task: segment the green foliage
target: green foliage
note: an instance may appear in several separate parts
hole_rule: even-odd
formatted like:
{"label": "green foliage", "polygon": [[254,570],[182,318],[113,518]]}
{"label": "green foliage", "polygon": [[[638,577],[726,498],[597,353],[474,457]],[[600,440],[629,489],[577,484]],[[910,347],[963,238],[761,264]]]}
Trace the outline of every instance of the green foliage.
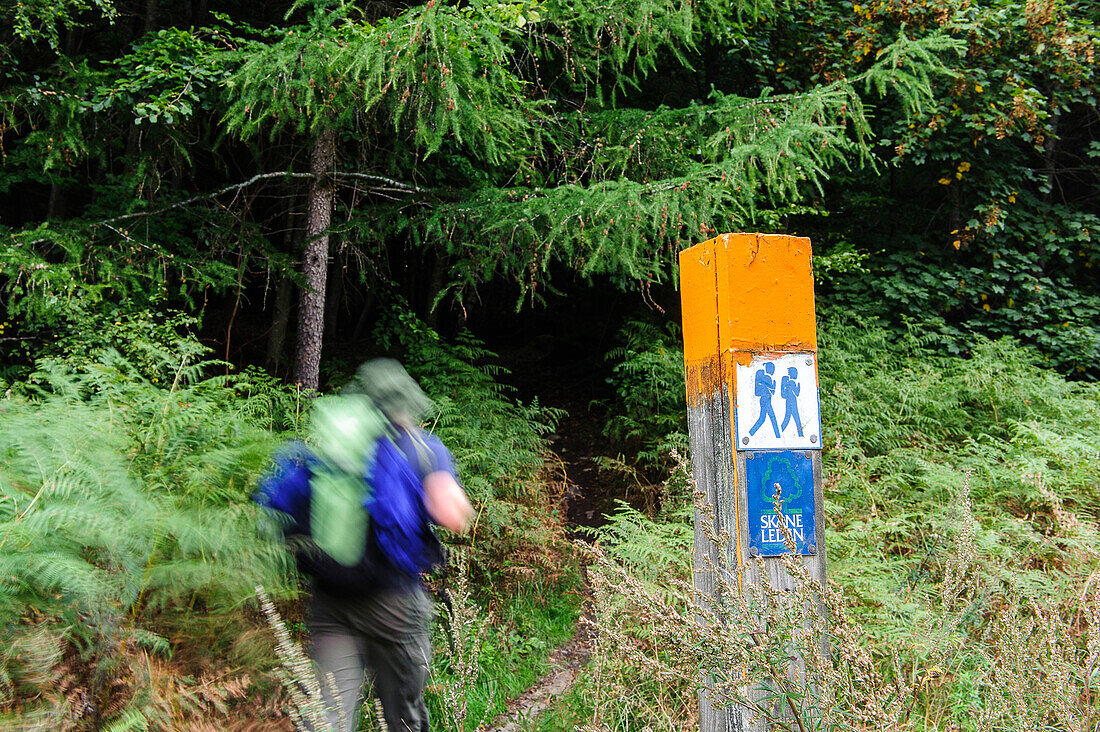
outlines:
{"label": "green foliage", "polygon": [[229,61],[227,50],[233,48],[236,40],[219,28],[187,29],[172,28],[160,30],[134,45],[131,52],[114,60],[106,84],[96,89],[85,112],[99,113],[109,110],[133,115],[133,125],[165,125],[167,130],[178,123],[184,123],[203,107],[212,108],[217,88],[223,83]]}
{"label": "green foliage", "polygon": [[[1016,550],[1044,544],[1040,536],[1015,525],[1019,518],[1050,510],[1050,501],[1034,488],[1037,479],[1051,486],[1071,510],[1100,517],[1100,495],[1090,474],[1100,447],[1094,425],[1100,423],[1100,398],[1095,385],[1069,382],[1055,372],[1040,366],[1046,359],[1008,339],[993,341],[977,338],[968,358],[945,356],[935,348],[936,338],[915,329],[902,338],[879,325],[868,326],[837,316],[821,323],[819,376],[825,437],[825,472],[830,478],[827,509],[835,518],[863,504],[869,515],[852,514],[839,541],[851,552],[852,571],[871,571],[872,559],[859,549],[870,540],[858,532],[873,526],[874,544],[884,542],[887,550],[896,542],[943,532],[935,529],[963,472],[972,469],[972,492],[990,523],[1015,526],[1004,539]],[[654,444],[670,427],[682,422],[682,351],[656,337],[655,329],[634,324],[627,327],[648,350],[626,348],[612,353],[621,362],[614,368],[624,414],[614,416],[611,425],[628,426]],[[917,577],[930,571],[920,551],[907,556]],[[830,563],[841,562],[846,553],[830,548]],[[883,561],[897,568],[897,559],[884,555]]]}
{"label": "green foliage", "polygon": [[104,335],[127,336],[121,329],[126,322],[147,319],[151,312],[168,310],[170,302],[181,307],[194,305],[193,296],[209,289],[222,290],[237,282],[242,270],[224,261],[227,253],[223,245],[234,246],[241,255],[259,244],[247,234],[230,242],[220,238],[225,234],[212,227],[209,240],[187,243],[184,250],[175,246],[187,240],[188,222],[175,219],[154,231],[143,225],[137,239],[125,229],[106,225],[102,236],[90,236],[81,223],[44,224],[31,231],[14,232],[0,227],[0,266],[0,285],[4,290],[4,308],[22,339],[29,364],[38,356],[51,355],[58,340],[81,346],[82,341],[104,345]]}
{"label": "green foliage", "polygon": [[[81,716],[52,695],[66,669],[58,660],[75,645],[82,661],[106,685],[89,689],[112,703],[104,723],[166,730],[206,708],[198,701],[185,711],[189,692],[133,671],[140,648],[166,659],[199,653],[203,663],[236,659],[261,678],[272,661],[239,611],[257,581],[284,597],[294,592],[284,550],[257,531],[258,517],[248,498],[284,432],[297,430],[302,407],[295,395],[259,371],[215,376],[226,365],[202,360],[206,351],[185,333],[193,323],[181,316],[165,321],[159,312],[106,324],[103,331],[67,340],[68,359],[43,358],[26,381],[14,385],[0,405],[0,517],[0,625],[14,642],[12,654],[0,654],[0,713],[41,693],[44,724],[60,725]],[[385,319],[380,346],[406,351],[407,362],[438,405],[432,428],[454,449],[465,483],[481,510],[471,554],[475,570],[495,583],[477,588],[478,603],[492,603],[497,617],[487,629],[489,643],[477,653],[481,669],[470,690],[470,714],[496,711],[543,670],[549,649],[569,635],[578,610],[577,573],[562,560],[559,532],[535,504],[544,497],[537,476],[545,457],[544,434],[558,414],[518,403],[495,380],[490,353],[468,336],[451,346],[404,309],[396,309]],[[443,662],[434,673],[449,685],[456,671]],[[126,356],[102,345],[110,340],[126,344]],[[30,709],[12,713],[16,722],[30,724]],[[131,681],[106,687],[121,677]]]}
{"label": "green foliage", "polygon": [[[936,347],[936,338],[915,330],[902,337],[882,327],[840,318],[826,319],[820,330],[820,375],[830,576],[844,586],[867,633],[890,642],[912,641],[923,632],[914,621],[927,618],[943,563],[952,515],[951,496],[959,492],[967,471],[978,523],[977,544],[985,555],[1011,567],[997,570],[997,581],[1024,601],[1066,599],[1065,591],[1092,567],[1091,559],[1066,560],[1063,552],[1080,550],[1096,541],[1095,519],[1100,516],[1100,494],[1094,473],[1100,445],[1095,426],[1100,423],[1100,396],[1095,385],[1069,382],[1044,366],[1046,359],[1010,340],[975,339],[968,358],[944,356]],[[648,395],[648,383],[668,383],[669,390],[682,382],[680,353],[666,360],[631,358],[638,371],[624,395]],[[663,412],[638,409],[616,419],[653,435],[683,414],[680,405]],[[1057,514],[1081,515],[1061,528]],[[996,603],[993,591],[981,602]]]}
{"label": "green foliage", "polygon": [[[143,38],[108,60],[75,56],[46,70],[15,70],[0,91],[0,131],[4,161],[0,188],[7,196],[26,196],[32,209],[45,200],[60,202],[65,214],[36,217],[16,204],[5,206],[0,231],[0,283],[8,315],[21,321],[30,349],[42,335],[35,330],[78,324],[78,331],[92,319],[166,304],[192,306],[191,295],[208,287],[219,289],[241,282],[241,267],[253,247],[265,245],[258,232],[223,209],[218,212],[183,205],[176,193],[149,218],[167,190],[178,191],[182,176],[195,167],[194,150],[214,146],[205,137],[207,117],[217,106],[237,27],[164,29]],[[237,267],[226,263],[226,246],[237,254]]]}
{"label": "green foliage", "polygon": [[1031,557],[1031,566],[1022,564],[1000,579],[1022,598],[1060,598],[1060,586],[1089,565],[1066,566],[1057,556],[1068,547],[1091,541],[1088,525],[1052,540],[1055,506],[1089,517],[1100,516],[1100,502],[1094,472],[1100,445],[1095,428],[1100,415],[1100,397],[1094,385],[1074,384],[1038,366],[1036,354],[1007,340],[977,342],[969,359],[942,357],[929,349],[928,339],[912,335],[897,342],[886,330],[866,330],[849,323],[836,323],[822,330],[820,367],[827,490],[826,511],[831,514],[830,573],[848,589],[874,633],[893,640],[914,631],[911,622],[932,589],[927,581],[939,574],[951,494],[959,492],[963,473],[969,470],[981,551],[995,558]]}
{"label": "green foliage", "polygon": [[[719,708],[730,705],[778,730],[917,730],[933,726],[970,730],[1050,729],[1073,730],[1090,728],[1100,715],[1092,670],[1100,649],[1100,636],[1092,626],[1100,617],[1100,598],[1087,574],[1095,568],[1097,536],[1073,555],[1077,561],[1091,556],[1090,566],[1080,568],[1062,597],[1024,600],[1004,583],[1029,557],[995,558],[985,551],[964,483],[954,498],[947,533],[953,545],[938,554],[945,563],[936,594],[923,607],[936,616],[931,620],[909,618],[917,631],[914,638],[877,643],[867,637],[868,624],[853,616],[839,594],[812,579],[804,565],[787,555],[783,567],[791,579],[790,589],[775,587],[763,576],[759,584],[739,586],[736,572],[724,566],[706,568],[715,590],[698,591],[687,580],[665,580],[656,590],[638,578],[635,567],[594,549],[590,574],[596,605],[595,680],[589,683],[590,697],[581,699],[581,715],[619,729],[676,728],[677,715],[688,714],[697,692]],[[1091,628],[1086,641],[1078,632],[1082,614]],[[726,538],[711,535],[724,557]],[[709,506],[697,506],[706,516]]]}
{"label": "green foliage", "polygon": [[[211,195],[192,195],[195,180],[240,180],[236,170],[292,170],[302,165],[282,144],[335,129],[340,187],[368,186],[372,192],[351,206],[343,237],[365,255],[364,273],[386,261],[385,250],[407,239],[447,260],[451,279],[430,299],[467,298],[490,281],[515,281],[521,297],[539,298],[561,266],[589,277],[608,275],[620,286],[663,280],[675,271],[675,251],[721,229],[772,227],[822,189],[830,172],[873,160],[864,90],[888,92],[909,110],[922,109],[958,43],[934,33],[912,38],[898,31],[877,62],[857,74],[830,77],[792,94],[776,94],[772,85],[703,84],[666,104],[654,101],[646,80],[671,71],[699,77],[697,56],[779,12],[771,3],[652,1],[593,6],[573,3],[428,3],[377,19],[346,3],[295,3],[280,22],[252,26],[221,14],[209,28],[169,27],[105,52],[104,58],[67,58],[43,75],[20,74],[0,92],[0,121],[8,163],[0,186],[9,191],[29,182],[50,186],[54,199],[72,201],[68,214],[46,225],[38,212],[11,228],[11,245],[3,247],[3,286],[20,318],[81,288],[114,303],[123,298],[188,297],[205,287],[243,286],[281,247],[264,238],[281,216],[243,196],[236,211],[219,211]],[[227,158],[224,167],[192,152],[221,144]],[[237,267],[226,267],[225,251],[236,253]]]}
{"label": "green foliage", "polygon": [[[623,506],[608,519],[593,576],[600,634],[593,677],[545,723],[552,729],[598,718],[618,728],[672,728],[693,706],[700,669],[712,677],[719,700],[747,705],[759,714],[762,694],[789,707],[807,728],[908,730],[933,724],[968,730],[1034,728],[1069,730],[1092,726],[1100,713],[1092,670],[1100,646],[1093,626],[1100,618],[1094,583],[1100,544],[1100,485],[1096,480],[1100,394],[1095,385],[1067,382],[1039,354],[1009,339],[975,341],[967,359],[942,355],[935,338],[916,330],[904,335],[838,315],[821,324],[819,373],[824,427],[825,504],[821,523],[827,532],[830,582],[843,590],[844,600],[801,579],[795,600],[766,586],[750,592],[743,606],[696,597],[687,582],[684,543],[693,541],[685,515],[671,526]],[[822,608],[827,615],[832,659],[815,656],[816,635],[802,632],[805,607]],[[794,651],[808,659],[805,684],[784,674],[785,660]],[[800,728],[786,711],[771,721],[779,729]],[[679,372],[679,366],[648,361],[650,369]],[[699,613],[713,610],[721,617],[700,623]],[[721,597],[739,596],[736,587],[721,586]]]}
{"label": "green foliage", "polygon": [[833,278],[823,300],[883,318],[899,327],[912,322],[938,335],[946,352],[960,353],[975,333],[994,338],[1009,335],[1039,346],[1058,369],[1094,378],[1098,356],[1096,267],[1100,262],[1096,234],[1098,169],[1094,158],[1097,82],[1094,60],[1099,37],[1095,15],[1078,3],[999,1],[977,3],[823,3],[804,13],[788,13],[786,23],[777,23],[770,39],[780,53],[770,68],[758,65],[759,74],[800,89],[809,67],[826,76],[851,75],[890,55],[886,47],[901,29],[916,39],[934,35],[953,40],[966,53],[940,55],[950,71],[929,80],[932,95],[919,111],[885,105],[872,126],[880,155],[891,160],[889,176],[835,176],[820,207],[833,213],[825,228],[810,220],[800,230],[818,242],[846,241],[870,256],[866,274]]}
{"label": "green foliage", "polygon": [[385,206],[369,212],[354,232],[369,241],[391,232],[408,233],[417,242],[440,242],[454,263],[450,286],[457,298],[498,277],[516,281],[522,295],[536,299],[550,272],[561,263],[587,277],[608,275],[618,282],[661,281],[675,271],[675,251],[716,233],[775,221],[773,210],[798,202],[822,187],[830,170],[872,160],[867,113],[856,87],[865,85],[888,86],[915,105],[928,94],[927,79],[946,71],[935,55],[957,50],[957,44],[939,37],[916,40],[900,37],[882,62],[856,78],[840,80],[793,95],[773,95],[769,89],[754,97],[712,91],[706,103],[693,102],[684,107],[649,109],[609,106],[581,116],[556,115],[546,123],[551,153],[535,159],[535,169],[518,180],[511,169],[499,186],[481,186],[456,199],[449,190],[421,218],[409,219],[404,206]]}
{"label": "green foliage", "polygon": [[841,299],[863,311],[890,318],[899,309],[910,314],[909,322],[935,336],[946,353],[961,353],[978,333],[990,337],[1013,336],[1040,347],[1051,364],[1066,373],[1093,376],[1100,356],[1100,296],[1081,282],[1100,258],[1097,240],[1092,233],[1100,224],[1098,217],[1069,207],[1044,204],[1032,194],[1011,194],[1006,191],[1001,200],[974,214],[982,216],[984,223],[972,219],[964,232],[955,232],[957,244],[965,240],[974,250],[949,262],[923,253],[899,252],[880,258],[872,271],[877,284],[874,294],[857,282],[841,284]]}
{"label": "green foliage", "polygon": [[111,0],[28,0],[5,4],[0,13],[17,38],[34,43],[44,41],[51,49],[58,50],[61,31],[84,27],[88,24],[83,16],[94,10],[108,22],[113,22],[119,13]]}
{"label": "green foliage", "polygon": [[381,347],[402,352],[405,364],[435,403],[436,413],[429,426],[452,451],[463,474],[464,485],[473,499],[490,503],[494,499],[513,501],[526,497],[543,465],[546,455],[545,434],[550,433],[561,414],[559,410],[539,406],[537,402],[525,405],[511,397],[509,388],[495,379],[505,371],[492,363],[493,354],[471,336],[462,333],[450,344],[404,308],[394,308],[379,322],[377,336]]}
{"label": "green foliage", "polygon": [[680,326],[672,321],[663,327],[648,322],[630,321],[619,331],[618,340],[624,345],[611,349],[604,358],[613,363],[611,381],[616,391],[613,413],[605,427],[605,434],[620,442],[624,442],[634,447],[640,466],[648,468],[663,468],[665,473],[670,466],[669,453],[674,449],[684,452],[686,448],[686,407],[683,368],[683,352],[680,343]]}
{"label": "green foliage", "polygon": [[770,1],[731,4],[712,0],[704,0],[698,3],[613,0],[596,5],[549,0],[545,4],[547,17],[556,27],[549,28],[546,40],[536,42],[563,49],[567,71],[573,83],[582,88],[594,90],[602,96],[608,90],[625,93],[656,68],[660,54],[668,54],[684,65],[688,64],[687,51],[694,49],[708,31],[721,26],[733,15],[757,16],[766,13],[772,6]]}
{"label": "green foliage", "polygon": [[[52,633],[59,650],[67,640],[76,643],[88,661],[105,679],[127,662],[119,650],[131,642],[169,655],[173,649],[164,636],[181,608],[200,607],[215,615],[230,611],[251,594],[253,582],[262,581],[285,592],[286,563],[282,548],[257,535],[257,516],[247,499],[277,442],[275,431],[294,423],[293,401],[262,377],[202,375],[213,366],[185,356],[178,362],[159,362],[154,375],[169,370],[170,379],[147,375],[116,352],[107,351],[79,366],[44,359],[26,383],[13,386],[0,404],[0,572],[0,627],[17,642],[43,632]],[[34,689],[52,695],[59,671],[44,663]],[[0,670],[0,678],[17,679],[25,661],[14,656]]]}
{"label": "green foliage", "polygon": [[226,116],[229,127],[247,136],[289,128],[299,133],[315,133],[321,126],[348,125],[358,116],[381,115],[395,131],[405,133],[430,155],[450,138],[490,163],[502,162],[513,149],[534,139],[521,83],[507,64],[508,49],[500,37],[510,29],[478,2],[464,9],[441,3],[429,3],[373,24],[354,18],[354,6],[340,4],[334,12],[319,7],[312,13],[309,25],[275,31],[271,39],[244,47],[242,67],[227,83],[233,99]]}
{"label": "green foliage", "polygon": [[650,588],[659,587],[659,583],[672,577],[682,577],[690,573],[690,563],[694,542],[692,525],[693,507],[686,502],[654,519],[635,509],[624,501],[617,500],[615,509],[606,516],[607,522],[589,533],[608,556],[628,567],[633,575],[645,581]]}

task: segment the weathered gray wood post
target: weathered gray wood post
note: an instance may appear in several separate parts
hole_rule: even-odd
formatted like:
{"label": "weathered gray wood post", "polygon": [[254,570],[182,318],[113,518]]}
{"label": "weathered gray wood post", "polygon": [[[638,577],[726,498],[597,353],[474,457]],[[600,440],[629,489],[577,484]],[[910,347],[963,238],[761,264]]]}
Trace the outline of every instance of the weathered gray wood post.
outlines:
{"label": "weathered gray wood post", "polygon": [[[793,587],[779,557],[787,551],[771,499],[776,482],[782,487],[783,515],[794,536],[801,560],[816,579],[825,583],[824,527],[818,521],[823,504],[821,472],[821,431],[817,376],[817,348],[810,241],[806,238],[759,234],[725,234],[680,252],[680,270],[689,435],[693,478],[713,509],[713,517],[695,513],[695,580],[697,588],[713,595],[717,588],[708,567],[723,566],[736,575],[737,588],[760,583],[763,572],[779,590]],[[704,692],[700,698],[700,732],[751,732],[767,730],[765,722],[751,723],[748,713],[736,708],[715,708]],[[713,534],[724,532],[731,538],[724,558],[708,538],[702,522],[713,520]]]}

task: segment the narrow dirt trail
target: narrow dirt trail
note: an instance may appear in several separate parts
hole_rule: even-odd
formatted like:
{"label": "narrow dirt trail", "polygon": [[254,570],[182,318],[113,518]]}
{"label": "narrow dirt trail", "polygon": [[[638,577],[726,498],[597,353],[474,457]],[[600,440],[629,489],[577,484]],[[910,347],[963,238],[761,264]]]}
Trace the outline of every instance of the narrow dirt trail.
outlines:
{"label": "narrow dirt trail", "polygon": [[571,689],[590,657],[591,640],[585,627],[579,623],[577,632],[571,640],[553,651],[548,660],[551,670],[522,695],[509,701],[508,710],[495,718],[487,729],[491,732],[519,732],[526,729],[559,698]]}
{"label": "narrow dirt trail", "polygon": [[[599,423],[586,410],[581,415],[571,411],[569,418],[564,419],[552,441],[553,447],[565,471],[564,513],[574,539],[583,540],[587,538],[581,528],[599,526],[606,506],[605,491],[601,484],[594,451],[601,443],[591,438],[598,435],[599,428],[591,429]],[[552,651],[548,659],[550,670],[522,695],[509,701],[507,711],[497,716],[486,729],[490,732],[520,732],[529,728],[538,716],[572,688],[591,655],[591,631],[585,623],[578,622],[575,633],[570,640]],[[582,614],[589,614],[589,600],[585,589],[586,599]]]}
{"label": "narrow dirt trail", "polygon": [[[589,538],[583,529],[597,527],[604,523],[603,517],[616,496],[606,476],[601,475],[596,458],[606,453],[606,439],[602,433],[606,418],[606,408],[593,401],[604,395],[605,386],[596,371],[579,367],[568,359],[548,354],[536,365],[538,380],[530,378],[535,369],[522,372],[513,366],[516,385],[526,399],[536,394],[543,405],[565,410],[566,414],[559,422],[549,442],[564,471],[563,511],[572,539],[583,540]],[[559,698],[571,689],[591,655],[591,632],[585,623],[578,623],[575,634],[568,642],[552,651],[548,659],[550,670],[522,695],[509,701],[507,711],[497,716],[484,728],[490,732],[519,732],[526,729]],[[584,614],[589,612],[586,599]]]}

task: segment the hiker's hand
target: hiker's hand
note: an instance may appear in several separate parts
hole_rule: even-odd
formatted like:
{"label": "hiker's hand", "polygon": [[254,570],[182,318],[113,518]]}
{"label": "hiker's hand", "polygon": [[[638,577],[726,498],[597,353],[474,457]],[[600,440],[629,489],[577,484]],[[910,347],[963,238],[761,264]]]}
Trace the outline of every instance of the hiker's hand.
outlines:
{"label": "hiker's hand", "polygon": [[424,501],[425,507],[432,519],[438,524],[456,533],[464,533],[474,513],[472,507],[463,490],[453,475],[446,471],[437,471],[428,475],[424,480]]}

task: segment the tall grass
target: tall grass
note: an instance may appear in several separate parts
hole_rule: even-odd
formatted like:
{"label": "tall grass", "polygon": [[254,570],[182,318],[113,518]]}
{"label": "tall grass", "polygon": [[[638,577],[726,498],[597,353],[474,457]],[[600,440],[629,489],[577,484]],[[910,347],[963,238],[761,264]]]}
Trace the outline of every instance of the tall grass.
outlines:
{"label": "tall grass", "polygon": [[[604,587],[600,624],[603,662],[589,688],[598,701],[581,702],[570,718],[624,729],[673,728],[690,716],[695,693],[704,678],[720,702],[753,706],[743,690],[756,688],[796,707],[774,718],[777,728],[880,729],[1093,729],[1100,719],[1097,665],[1100,649],[1100,386],[1067,380],[1044,367],[1040,357],[1010,340],[977,341],[967,358],[945,357],[933,351],[919,333],[900,334],[836,319],[821,327],[819,371],[824,429],[825,525],[831,587],[817,587],[806,577],[793,600],[766,590],[700,613],[710,599],[697,597],[688,583],[686,556],[678,576],[655,577],[649,559],[666,556],[670,533],[639,512],[620,508],[604,541],[597,574]],[[744,650],[762,645],[807,657],[807,676],[798,679],[745,659]],[[828,623],[806,637],[799,608],[826,607]],[[831,658],[813,656],[822,639],[835,648]]]}

